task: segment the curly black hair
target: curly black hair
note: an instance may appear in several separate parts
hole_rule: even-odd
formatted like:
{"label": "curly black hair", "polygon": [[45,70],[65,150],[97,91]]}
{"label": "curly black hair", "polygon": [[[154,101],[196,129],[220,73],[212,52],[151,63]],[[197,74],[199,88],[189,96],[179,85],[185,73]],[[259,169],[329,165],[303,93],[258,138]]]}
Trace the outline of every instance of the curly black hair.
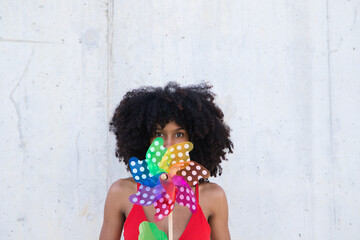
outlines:
{"label": "curly black hair", "polygon": [[188,132],[190,141],[194,144],[194,148],[190,153],[190,158],[207,168],[210,172],[211,176],[221,175],[222,169],[220,165],[222,160],[226,160],[226,153],[232,153],[233,148],[233,144],[230,138],[230,130],[223,120],[224,115],[222,111],[214,102],[214,98],[215,94],[210,90],[212,86],[205,83],[184,87],[180,87],[178,83],[174,82],[169,82],[164,88],[144,87],[127,92],[124,97],[116,108],[110,124],[110,129],[116,136],[117,143],[116,154],[120,161],[124,161],[129,171],[129,158],[134,157],[143,159],[150,144],[150,139],[154,136],[157,124],[164,128],[167,123],[174,121]]}

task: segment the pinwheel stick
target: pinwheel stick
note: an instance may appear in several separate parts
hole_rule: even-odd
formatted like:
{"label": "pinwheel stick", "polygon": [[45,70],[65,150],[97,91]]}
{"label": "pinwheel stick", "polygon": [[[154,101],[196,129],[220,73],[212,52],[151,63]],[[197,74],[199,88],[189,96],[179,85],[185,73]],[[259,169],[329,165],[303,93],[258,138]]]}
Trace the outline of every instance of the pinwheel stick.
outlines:
{"label": "pinwheel stick", "polygon": [[172,211],[168,216],[168,226],[169,230],[168,228],[169,234],[169,240],[173,240],[173,216],[172,218],[173,214]]}
{"label": "pinwheel stick", "polygon": [[[170,214],[168,216],[168,226],[169,240],[173,240],[173,221],[172,212],[170,212]],[[166,180],[168,179],[168,175],[166,174],[161,174],[161,179]]]}

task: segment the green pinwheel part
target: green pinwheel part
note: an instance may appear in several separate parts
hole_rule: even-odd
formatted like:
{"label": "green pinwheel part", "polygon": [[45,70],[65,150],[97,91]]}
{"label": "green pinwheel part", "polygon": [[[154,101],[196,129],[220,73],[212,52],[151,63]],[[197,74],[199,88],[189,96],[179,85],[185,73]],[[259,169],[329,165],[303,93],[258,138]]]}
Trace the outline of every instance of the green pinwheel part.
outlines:
{"label": "green pinwheel part", "polygon": [[145,221],[143,221],[139,226],[139,232],[140,232],[138,240],[168,240],[167,236],[164,231],[159,230],[155,224]]}
{"label": "green pinwheel part", "polygon": [[166,153],[167,149],[163,146],[164,142],[162,138],[160,137],[158,137],[152,142],[146,154],[146,162],[147,162],[150,173],[155,176],[156,175],[160,173],[164,172],[164,170],[160,168],[159,169],[159,164],[162,159],[163,155]]}

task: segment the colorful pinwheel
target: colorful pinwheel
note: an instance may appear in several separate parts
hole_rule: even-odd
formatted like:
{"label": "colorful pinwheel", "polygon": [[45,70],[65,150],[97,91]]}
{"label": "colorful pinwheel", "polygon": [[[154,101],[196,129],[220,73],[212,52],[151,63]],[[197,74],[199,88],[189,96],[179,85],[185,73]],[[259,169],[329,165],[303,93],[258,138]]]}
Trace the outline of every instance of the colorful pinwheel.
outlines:
{"label": "colorful pinwheel", "polygon": [[189,153],[193,148],[192,142],[185,142],[173,145],[167,149],[163,146],[163,139],[159,137],[154,140],[147,151],[145,160],[140,160],[135,157],[130,158],[129,162],[131,172],[135,181],[141,184],[137,193],[130,196],[129,199],[132,203],[139,205],[146,206],[154,204],[156,212],[153,220],[159,221],[172,212],[176,200],[179,205],[188,207],[193,214],[197,209],[195,195],[190,186],[196,185],[201,178],[208,178],[209,174],[208,170],[198,163],[190,160]]}

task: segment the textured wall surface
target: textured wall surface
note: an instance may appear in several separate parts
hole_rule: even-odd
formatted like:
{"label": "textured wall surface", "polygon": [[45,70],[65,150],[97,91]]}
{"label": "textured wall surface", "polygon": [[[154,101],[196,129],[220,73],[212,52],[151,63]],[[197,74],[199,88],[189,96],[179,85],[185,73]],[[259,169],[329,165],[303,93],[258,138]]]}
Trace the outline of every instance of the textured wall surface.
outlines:
{"label": "textured wall surface", "polygon": [[163,86],[168,81],[175,80],[185,85],[205,81],[214,85],[218,103],[223,109],[228,123],[231,127],[235,151],[223,165],[223,176],[214,180],[227,191],[230,214],[229,222],[232,239],[359,239],[360,229],[360,34],[360,1],[297,1],[277,0],[267,1],[235,0],[213,1],[111,1],[89,0],[37,1],[1,0],[0,5],[0,134],[1,165],[0,170],[0,239],[97,239],[102,223],[103,207],[107,191],[112,182],[128,175],[114,155],[114,138],[108,131],[108,122],[116,105],[127,90],[143,85]]}

